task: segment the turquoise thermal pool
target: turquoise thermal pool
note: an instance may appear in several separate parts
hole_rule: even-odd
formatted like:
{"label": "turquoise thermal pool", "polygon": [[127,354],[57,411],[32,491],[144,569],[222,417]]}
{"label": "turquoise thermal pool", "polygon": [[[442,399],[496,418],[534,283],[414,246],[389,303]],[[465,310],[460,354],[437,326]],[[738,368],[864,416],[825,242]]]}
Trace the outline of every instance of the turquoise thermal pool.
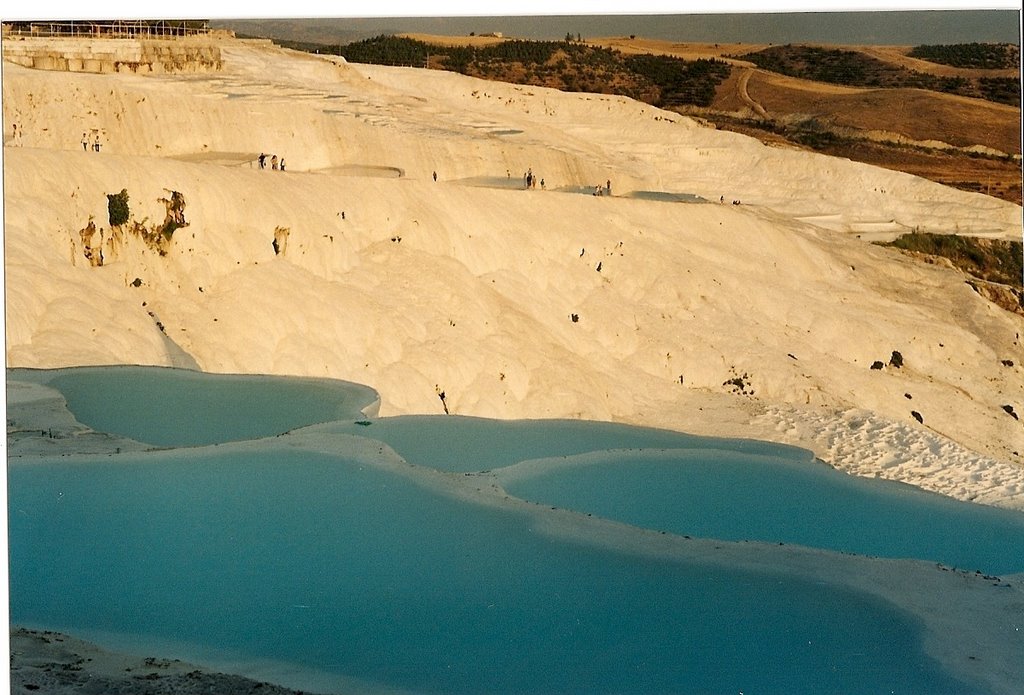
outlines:
{"label": "turquoise thermal pool", "polygon": [[[155,445],[152,451],[97,455],[12,456],[8,461],[12,623],[69,631],[114,647],[161,649],[161,656],[228,665],[289,685],[325,692],[671,692],[990,693],[928,651],[921,618],[875,595],[744,557],[776,552],[764,544],[741,545],[762,525],[770,538],[821,548],[821,563],[853,562],[835,552],[888,554],[849,546],[862,542],[879,549],[888,537],[915,535],[915,515],[947,516],[943,524],[984,547],[975,558],[944,537],[916,544],[900,538],[891,555],[946,563],[976,560],[985,572],[1020,571],[1022,516],[950,501],[897,486],[851,481],[791,447],[741,440],[712,440],[657,430],[571,421],[504,422],[460,417],[373,418],[377,395],[367,388],[338,382],[217,376],[148,368],[99,368],[48,372],[10,371],[7,379],[44,383],[64,394],[75,417],[86,425]],[[991,628],[1008,648],[1024,650],[1013,616]],[[727,552],[738,561],[708,560],[690,547]],[[889,533],[874,530],[898,523],[900,516],[911,520]],[[837,518],[815,532],[827,511]],[[763,523],[737,524],[737,515]]]}

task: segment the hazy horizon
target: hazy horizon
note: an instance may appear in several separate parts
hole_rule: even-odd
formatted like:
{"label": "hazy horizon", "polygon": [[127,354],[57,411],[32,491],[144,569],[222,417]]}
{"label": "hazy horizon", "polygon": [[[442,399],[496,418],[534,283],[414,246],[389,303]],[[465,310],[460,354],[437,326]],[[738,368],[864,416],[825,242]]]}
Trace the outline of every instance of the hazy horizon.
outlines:
{"label": "hazy horizon", "polygon": [[458,36],[496,32],[516,38],[558,40],[568,34],[594,37],[635,35],[639,37],[687,42],[887,44],[904,45],[985,42],[1020,43],[1020,13],[1015,10],[913,10],[909,11],[848,12],[788,12],[724,14],[614,14],[530,16],[492,16],[347,18],[335,16],[309,18],[215,19],[212,24],[241,32],[286,39],[334,43],[343,43],[381,34],[420,33]]}

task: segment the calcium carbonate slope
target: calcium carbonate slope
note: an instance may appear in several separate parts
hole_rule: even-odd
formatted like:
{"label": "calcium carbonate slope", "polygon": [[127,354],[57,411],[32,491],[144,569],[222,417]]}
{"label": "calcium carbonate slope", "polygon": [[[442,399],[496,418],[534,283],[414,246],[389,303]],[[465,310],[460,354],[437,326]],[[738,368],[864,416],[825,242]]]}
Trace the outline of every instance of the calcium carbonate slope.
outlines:
{"label": "calcium carbonate slope", "polygon": [[[802,444],[842,469],[900,479],[953,496],[1024,508],[1024,426],[1003,407],[1024,411],[1024,321],[978,296],[953,269],[925,265],[865,240],[915,229],[1020,238],[1020,207],[898,173],[808,153],[774,148],[626,99],[493,83],[435,71],[355,65],[240,41],[223,42],[224,71],[205,75],[83,75],[4,66],[4,118],[24,132],[4,148],[8,366],[46,367],[103,363],[194,364],[207,371],[329,376],[370,384],[382,394],[381,414],[450,412],[497,417],[586,417]],[[126,231],[112,245],[106,195],[128,190],[133,220],[152,227],[164,221],[171,190],[184,195],[187,226],[177,229],[165,256]],[[79,234],[92,218],[104,242],[104,266],[90,266]],[[634,197],[638,192],[699,195],[706,203],[675,203]],[[258,169],[260,151],[285,158],[287,172]],[[82,132],[101,136],[102,152],[82,151]],[[527,170],[544,179],[544,188],[522,189]],[[588,194],[609,181],[613,196]]]}

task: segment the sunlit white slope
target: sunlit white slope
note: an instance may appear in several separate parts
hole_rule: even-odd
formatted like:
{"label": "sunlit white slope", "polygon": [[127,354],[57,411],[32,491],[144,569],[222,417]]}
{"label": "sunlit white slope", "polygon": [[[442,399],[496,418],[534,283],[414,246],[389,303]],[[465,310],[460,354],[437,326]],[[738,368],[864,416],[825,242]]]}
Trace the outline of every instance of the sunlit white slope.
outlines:
{"label": "sunlit white slope", "polygon": [[[450,412],[499,417],[587,417],[800,443],[842,468],[903,479],[956,496],[1024,508],[1024,426],[1002,408],[1024,412],[1023,320],[981,298],[951,269],[928,266],[843,232],[920,227],[1009,237],[1020,236],[1020,207],[895,173],[828,157],[773,148],[625,99],[496,84],[434,71],[358,66],[237,41],[224,45],[225,72],[194,77],[49,74],[5,65],[4,117],[25,126],[24,146],[4,148],[8,365],[44,367],[97,363],[194,364],[207,371],[331,376],[373,385],[382,395],[381,414]],[[98,267],[88,266],[78,235],[91,216],[109,238],[106,195],[127,189],[134,221],[159,224],[170,189],[185,195],[187,227],[177,229],[166,257],[131,236]],[[674,203],[628,197],[636,191],[698,194],[714,203]],[[250,164],[260,151],[285,157],[289,171],[261,171]],[[81,130],[102,127],[105,146],[100,154],[81,151]],[[516,187],[527,168],[544,178],[547,190]],[[568,192],[610,180],[613,197]],[[287,229],[285,251],[276,255],[272,241]],[[904,358],[901,369],[888,364],[895,350]]]}

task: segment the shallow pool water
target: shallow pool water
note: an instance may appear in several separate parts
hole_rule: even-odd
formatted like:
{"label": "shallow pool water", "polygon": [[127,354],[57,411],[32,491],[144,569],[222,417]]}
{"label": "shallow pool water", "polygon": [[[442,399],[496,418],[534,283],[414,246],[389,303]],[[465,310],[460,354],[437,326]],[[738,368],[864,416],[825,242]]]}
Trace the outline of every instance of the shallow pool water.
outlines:
{"label": "shallow pool water", "polygon": [[699,537],[791,543],[875,556],[934,560],[951,566],[997,574],[1024,572],[1024,514],[950,499],[899,483],[853,477],[826,466],[779,456],[738,455],[731,451],[693,449],[640,452],[621,451],[581,456],[572,461],[560,460],[499,473],[506,490],[517,497],[585,512],[639,526]]}
{"label": "shallow pool water", "polygon": [[95,430],[123,436],[157,446],[195,446],[272,436],[309,424],[359,416],[364,408],[376,413],[377,394],[372,390],[361,385],[310,379],[206,374],[198,372],[151,367],[107,367],[46,371],[12,370],[12,377],[41,381],[60,391],[78,420]]}
{"label": "shallow pool water", "polygon": [[519,190],[525,190],[525,183],[521,176],[514,177],[510,176],[477,176],[453,180],[453,183],[472,186],[491,188]]}
{"label": "shallow pool water", "polygon": [[319,430],[370,437],[385,442],[407,460],[418,465],[454,472],[476,472],[495,469],[531,459],[559,457],[604,450],[683,449],[691,448],[725,450],[737,453],[783,456],[810,463],[812,459],[810,452],[790,446],[753,440],[701,437],[666,430],[579,420],[531,420],[509,421],[457,416],[402,416],[330,423]]}
{"label": "shallow pool water", "polygon": [[[89,426],[164,447],[155,451],[102,456],[16,457],[8,462],[11,617],[15,623],[69,631],[119,648],[162,648],[158,655],[256,672],[284,684],[327,692],[399,690],[430,693],[736,693],[985,693],[985,687],[960,682],[924,652],[918,619],[877,598],[766,566],[752,571],[552,532],[555,506],[665,532],[724,539],[742,538],[760,526],[788,534],[784,541],[829,548],[865,540],[881,544],[895,534],[913,556],[938,560],[915,526],[898,526],[903,516],[950,514],[949,528],[978,546],[1018,555],[1019,526],[963,513],[974,505],[916,510],[906,487],[854,485],[798,448],[753,441],[708,439],[660,430],[573,421],[500,421],[455,417],[370,418],[377,397],[371,389],[341,382],[230,377],[152,368],[97,368],[13,373],[13,377],[46,383],[64,393],[75,416]],[[476,486],[501,485],[511,494],[544,504],[500,504],[464,492]]]}
{"label": "shallow pool water", "polygon": [[790,543],[884,557],[925,559],[994,574],[1024,572],[1024,514],[955,500],[896,482],[853,477],[814,460],[812,453],[790,446],[753,440],[701,437],[663,430],[587,421],[503,421],[463,417],[417,416],[330,423],[320,430],[360,435],[383,441],[411,463],[447,471],[490,473],[512,495],[543,504],[567,508],[648,528],[698,537]]}
{"label": "shallow pool water", "polygon": [[676,193],[661,191],[647,191],[639,190],[628,193],[626,197],[646,200],[666,202],[699,203],[705,203],[709,201],[695,194],[687,193]]}
{"label": "shallow pool water", "polygon": [[668,561],[576,545],[540,534],[532,517],[454,500],[356,460],[291,451],[252,454],[209,451],[198,457],[170,453],[78,461],[50,460],[10,466],[11,620],[77,631],[135,635],[199,645],[198,659],[225,651],[249,661],[279,660],[320,673],[319,681],[301,684],[329,689],[347,678],[420,692],[844,692],[955,692],[960,686],[920,650],[915,623],[883,603],[848,591],[778,576]]}

